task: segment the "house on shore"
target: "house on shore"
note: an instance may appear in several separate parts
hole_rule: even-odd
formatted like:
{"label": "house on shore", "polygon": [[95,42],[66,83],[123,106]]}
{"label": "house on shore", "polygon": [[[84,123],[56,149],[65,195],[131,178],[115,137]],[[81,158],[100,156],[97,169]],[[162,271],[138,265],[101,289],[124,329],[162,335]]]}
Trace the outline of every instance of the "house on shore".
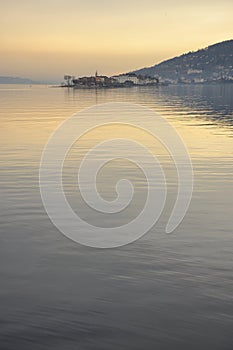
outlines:
{"label": "house on shore", "polygon": [[128,83],[136,86],[153,85],[157,85],[159,82],[158,78],[152,77],[148,75],[145,76],[141,75],[137,75],[134,73],[130,73],[126,74],[122,74],[117,76],[113,76],[113,78],[117,80],[120,84],[124,84]]}

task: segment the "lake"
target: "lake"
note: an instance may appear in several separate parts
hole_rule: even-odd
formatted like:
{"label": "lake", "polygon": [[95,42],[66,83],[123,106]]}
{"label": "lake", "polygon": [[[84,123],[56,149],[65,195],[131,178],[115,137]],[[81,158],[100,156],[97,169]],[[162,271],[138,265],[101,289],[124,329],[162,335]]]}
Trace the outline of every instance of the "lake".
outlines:
{"label": "lake", "polygon": [[[192,349],[231,350],[233,346],[233,243],[232,220],[233,194],[233,84],[210,85],[185,85],[94,90],[77,90],[36,85],[0,85],[0,99],[1,103],[0,120],[1,170],[0,237],[1,311],[0,348],[6,350],[22,349],[27,350],[54,349],[59,350],[160,349]],[[192,200],[184,219],[172,234],[165,234],[165,227],[177,194],[177,177],[174,166],[160,145],[154,144],[151,137],[126,127],[111,129],[98,129],[82,137],[68,154],[64,164],[63,180],[67,199],[74,210],[86,221],[101,227],[113,227],[127,222],[137,216],[145,201],[146,183],[144,175],[133,163],[118,158],[99,172],[98,189],[104,199],[111,201],[116,197],[115,183],[123,177],[131,180],[135,190],[134,203],[119,214],[99,214],[84,204],[77,188],[77,168],[84,156],[93,145],[108,138],[123,137],[137,138],[160,157],[167,178],[168,192],[165,208],[158,221],[144,236],[132,243],[113,249],[95,249],[74,242],[62,234],[51,222],[42,203],[39,185],[39,171],[41,155],[50,136],[59,125],[73,114],[85,108],[109,102],[123,102],[142,105],[164,116],[177,131],[187,146],[193,164],[194,176],[194,186]],[[105,123],[111,122],[111,113],[105,113]]]}

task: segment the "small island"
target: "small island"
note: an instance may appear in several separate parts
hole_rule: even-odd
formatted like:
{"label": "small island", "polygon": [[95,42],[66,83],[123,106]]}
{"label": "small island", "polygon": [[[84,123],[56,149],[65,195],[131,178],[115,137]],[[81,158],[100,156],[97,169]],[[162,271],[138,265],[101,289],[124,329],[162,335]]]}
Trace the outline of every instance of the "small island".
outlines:
{"label": "small island", "polygon": [[75,89],[86,88],[90,89],[92,88],[96,89],[97,88],[118,88],[123,87],[146,86],[155,86],[159,84],[159,79],[148,75],[137,75],[134,73],[122,74],[109,77],[108,76],[98,75],[97,70],[94,76],[74,77],[75,76],[65,75],[64,78],[65,82],[60,86],[65,87],[71,87]]}

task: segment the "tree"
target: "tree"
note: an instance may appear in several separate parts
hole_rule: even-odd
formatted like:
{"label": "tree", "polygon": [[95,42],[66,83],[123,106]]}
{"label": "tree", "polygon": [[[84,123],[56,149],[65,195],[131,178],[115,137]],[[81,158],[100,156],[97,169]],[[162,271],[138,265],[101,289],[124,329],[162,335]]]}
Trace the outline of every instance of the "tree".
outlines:
{"label": "tree", "polygon": [[64,78],[64,80],[68,83],[65,85],[70,86],[71,84],[71,82],[72,76],[68,75],[65,75]]}

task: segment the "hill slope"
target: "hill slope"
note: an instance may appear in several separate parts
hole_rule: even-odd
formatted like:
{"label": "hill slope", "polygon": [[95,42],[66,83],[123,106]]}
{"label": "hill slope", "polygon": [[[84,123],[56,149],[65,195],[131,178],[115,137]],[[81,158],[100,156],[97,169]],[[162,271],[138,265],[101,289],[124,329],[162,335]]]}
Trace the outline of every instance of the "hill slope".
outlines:
{"label": "hill slope", "polygon": [[58,83],[55,81],[49,81],[51,80],[45,81],[37,81],[26,78],[20,77],[4,76],[0,76],[0,84],[27,84],[31,85],[36,84],[51,84]]}
{"label": "hill slope", "polygon": [[0,76],[0,84],[36,84],[36,82],[32,80],[25,78],[18,77],[4,76]]}
{"label": "hill slope", "polygon": [[133,73],[145,75],[158,76],[162,80],[167,80],[173,82],[187,82],[185,83],[197,82],[220,81],[224,80],[233,82],[233,39],[212,45],[204,49],[199,50],[195,52],[190,52],[174,58],[164,61],[161,63],[154,66],[134,71]]}

